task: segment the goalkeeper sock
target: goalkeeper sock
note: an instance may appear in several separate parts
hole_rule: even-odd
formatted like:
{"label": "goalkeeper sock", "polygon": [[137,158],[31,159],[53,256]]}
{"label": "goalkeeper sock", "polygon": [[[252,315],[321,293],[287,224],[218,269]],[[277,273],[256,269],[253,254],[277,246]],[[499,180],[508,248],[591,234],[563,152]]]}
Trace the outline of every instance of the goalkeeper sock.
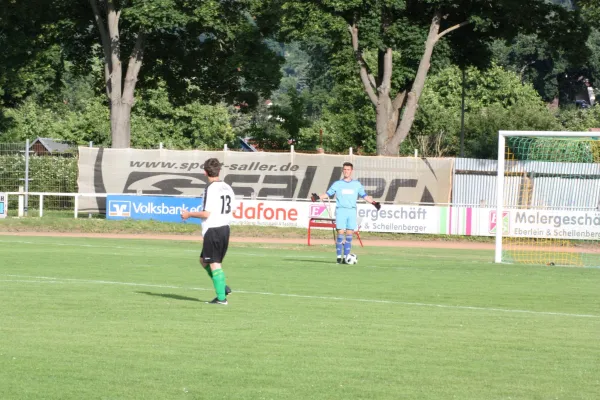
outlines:
{"label": "goalkeeper sock", "polygon": [[344,247],[344,254],[345,256],[349,254],[350,254],[351,246],[352,238],[353,240],[353,235],[346,235],[346,239]]}
{"label": "goalkeeper sock", "polygon": [[212,272],[212,277],[213,283],[217,296],[218,300],[222,301],[226,299],[225,290],[225,275],[222,269],[217,269]]}
{"label": "goalkeeper sock", "polygon": [[213,277],[212,271],[210,265],[205,266],[207,267],[203,267],[207,273],[210,278],[212,279]]}
{"label": "goalkeeper sock", "polygon": [[338,258],[342,256],[342,252],[343,244],[342,246],[344,235],[342,234],[338,234],[336,244],[336,250],[337,256]]}

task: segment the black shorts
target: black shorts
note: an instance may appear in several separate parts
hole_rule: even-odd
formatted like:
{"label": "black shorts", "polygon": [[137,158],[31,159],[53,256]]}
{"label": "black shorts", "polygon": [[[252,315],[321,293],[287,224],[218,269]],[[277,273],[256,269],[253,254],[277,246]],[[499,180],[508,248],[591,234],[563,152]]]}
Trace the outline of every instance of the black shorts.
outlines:
{"label": "black shorts", "polygon": [[230,233],[230,226],[220,226],[222,227],[209,228],[203,238],[203,248],[200,256],[204,262],[209,264],[214,263],[221,263],[227,253]]}

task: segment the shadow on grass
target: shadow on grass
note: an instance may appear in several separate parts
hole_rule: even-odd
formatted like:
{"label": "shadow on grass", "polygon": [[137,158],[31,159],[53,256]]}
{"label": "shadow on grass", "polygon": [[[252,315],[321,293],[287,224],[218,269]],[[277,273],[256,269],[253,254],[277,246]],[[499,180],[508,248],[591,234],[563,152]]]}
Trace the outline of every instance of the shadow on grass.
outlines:
{"label": "shadow on grass", "polygon": [[162,293],[156,293],[144,291],[138,291],[135,293],[145,294],[151,296],[156,296],[161,297],[178,300],[191,301],[200,302],[202,301],[198,299],[174,294]]}

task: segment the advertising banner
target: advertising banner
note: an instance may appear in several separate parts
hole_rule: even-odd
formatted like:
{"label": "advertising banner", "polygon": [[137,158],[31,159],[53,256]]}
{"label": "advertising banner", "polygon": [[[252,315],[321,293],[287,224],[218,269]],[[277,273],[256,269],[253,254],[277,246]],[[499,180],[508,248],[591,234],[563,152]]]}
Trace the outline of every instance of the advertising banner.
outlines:
{"label": "advertising banner", "polygon": [[363,204],[359,204],[357,211],[357,220],[361,231],[403,233],[436,234],[444,233],[447,228],[448,220],[447,207],[420,207],[408,206],[388,205],[384,206],[378,211],[371,205]]}
{"label": "advertising banner", "polygon": [[5,218],[6,218],[7,214],[8,206],[8,197],[6,193],[0,193],[0,219]]}
{"label": "advertising banner", "polygon": [[479,215],[475,224],[476,235],[483,236],[494,236],[500,224],[505,236],[516,237],[550,238],[572,240],[600,240],[600,211],[541,210],[529,210],[512,209],[503,211],[502,222],[498,221],[495,210],[485,209],[478,209],[474,211]]}
{"label": "advertising banner", "polygon": [[[407,206],[386,204],[378,211],[371,204],[359,203],[357,209],[357,220],[360,230],[366,232],[377,232],[487,236],[494,236],[497,229],[503,229],[504,236],[586,240],[600,240],[600,211],[575,211],[505,210],[501,219],[497,218],[495,210],[488,208],[449,207],[431,206]],[[244,200],[237,199],[232,216],[231,225],[248,225],[307,228],[310,218],[335,218],[335,202],[280,201]],[[182,209],[197,211],[202,210],[202,198],[147,196],[108,195],[107,200],[107,219],[115,220],[124,219],[150,219],[167,222],[181,222],[180,214]],[[8,200],[6,195],[0,193],[0,217],[6,214]],[[189,222],[199,224],[200,219],[190,219]]]}
{"label": "advertising banner", "polygon": [[[452,181],[453,159],[434,159],[355,156],[287,153],[245,152],[112,149],[79,147],[78,193],[92,193],[164,195],[180,195],[201,196],[207,181],[203,169],[203,161],[216,156],[223,164],[221,179],[231,185],[237,196],[249,199],[262,198],[270,200],[297,199],[308,199],[313,192],[323,193],[337,180],[342,178],[342,164],[347,161],[354,164],[354,178],[359,179],[371,196],[380,201],[399,204],[423,204],[432,205],[449,203]],[[104,211],[106,206],[104,198],[83,197],[80,206],[82,211]]]}
{"label": "advertising banner", "polygon": [[[157,197],[153,196],[130,196],[110,195],[106,197],[107,207],[106,218],[110,220],[121,220],[125,219],[146,220],[155,220],[165,222],[183,222],[180,216],[182,210],[187,210],[193,212],[202,210],[202,198]],[[200,219],[195,218],[191,218],[186,221],[190,223],[200,224]]]}
{"label": "advertising banner", "polygon": [[309,211],[312,204],[308,202],[278,201],[237,200],[235,209],[233,215],[232,225],[250,225],[267,226],[290,227],[308,227]]}
{"label": "advertising banner", "polygon": [[[449,215],[446,207],[417,207],[390,205],[386,205],[378,211],[371,205],[365,204],[359,204],[357,210],[357,221],[361,231],[408,233],[437,234],[445,232],[447,228]],[[273,201],[239,200],[233,215],[233,224],[307,228],[310,218],[335,218],[335,204],[285,201]]]}

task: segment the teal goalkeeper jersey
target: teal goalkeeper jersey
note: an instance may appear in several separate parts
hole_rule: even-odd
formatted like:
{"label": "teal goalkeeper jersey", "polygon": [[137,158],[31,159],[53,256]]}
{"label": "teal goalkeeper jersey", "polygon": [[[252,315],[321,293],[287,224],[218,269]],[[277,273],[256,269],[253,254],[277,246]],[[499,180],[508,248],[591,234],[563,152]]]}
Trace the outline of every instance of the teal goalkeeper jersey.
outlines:
{"label": "teal goalkeeper jersey", "polygon": [[359,195],[362,199],[367,195],[361,183],[357,180],[346,181],[344,180],[335,181],[326,193],[329,197],[336,196],[336,206],[339,208],[355,209],[357,204],[357,199]]}

